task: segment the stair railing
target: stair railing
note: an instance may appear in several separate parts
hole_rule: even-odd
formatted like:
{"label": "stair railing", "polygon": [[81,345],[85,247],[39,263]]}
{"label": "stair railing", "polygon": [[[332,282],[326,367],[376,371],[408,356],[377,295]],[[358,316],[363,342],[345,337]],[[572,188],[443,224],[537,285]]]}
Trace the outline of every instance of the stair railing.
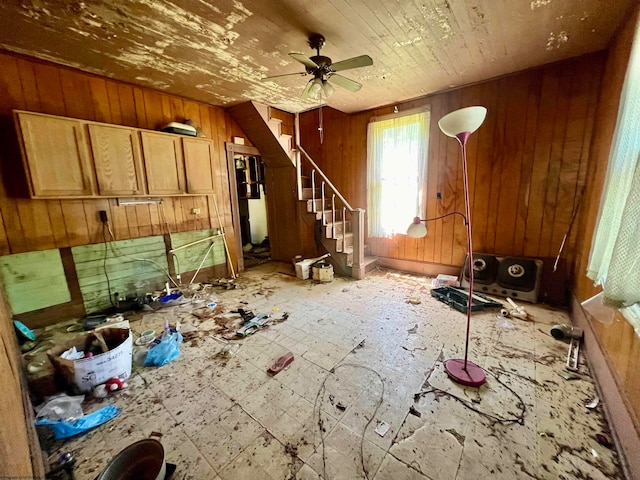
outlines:
{"label": "stair railing", "polygon": [[328,196],[326,191],[328,188],[331,201],[331,234],[333,239],[338,239],[338,234],[336,228],[336,199],[342,206],[342,252],[346,252],[346,223],[347,211],[351,218],[353,241],[352,277],[359,279],[364,278],[364,218],[365,210],[351,207],[347,201],[320,168],[299,144],[295,156],[299,200],[303,200],[302,174],[303,170],[303,158],[311,169],[312,211],[317,214],[316,197],[316,174],[321,178],[320,196],[321,204],[321,220],[323,228],[327,225],[326,202]]}

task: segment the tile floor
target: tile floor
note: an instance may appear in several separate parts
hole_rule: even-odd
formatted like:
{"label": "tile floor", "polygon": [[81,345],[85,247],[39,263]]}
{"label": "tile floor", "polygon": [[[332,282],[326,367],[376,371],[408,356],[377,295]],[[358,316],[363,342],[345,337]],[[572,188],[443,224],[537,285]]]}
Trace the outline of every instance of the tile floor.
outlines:
{"label": "tile floor", "polygon": [[[402,480],[531,479],[623,479],[617,452],[599,444],[594,435],[609,432],[601,407],[586,409],[597,394],[582,357],[578,379],[563,379],[567,345],[549,336],[550,325],[568,322],[567,313],[539,305],[525,305],[532,321],[498,319],[496,311],[474,314],[469,357],[487,370],[488,383],[479,389],[459,387],[448,379],[441,360],[463,355],[466,316],[430,297],[430,279],[380,269],[360,282],[338,277],[330,285],[297,280],[288,264],[270,263],[243,273],[237,290],[217,290],[219,304],[213,316],[193,316],[191,304],[148,314],[131,325],[135,332],[161,327],[167,317],[199,329],[186,336],[179,359],[161,368],[135,368],[128,389],[102,401],[122,406],[122,413],[114,420],[85,435],[57,445],[58,451],[75,451],[78,461],[77,480],[93,479],[119,450],[155,431],[161,432],[167,460],[178,465],[174,479],[385,479]],[[226,341],[223,335],[239,318],[228,312],[239,307],[287,319],[242,340]],[[265,373],[272,360],[289,350],[297,357],[288,369],[273,377]],[[219,354],[228,343],[240,346],[230,359]],[[384,437],[374,432],[383,421],[389,428]],[[410,297],[420,298],[420,305],[408,303]]]}

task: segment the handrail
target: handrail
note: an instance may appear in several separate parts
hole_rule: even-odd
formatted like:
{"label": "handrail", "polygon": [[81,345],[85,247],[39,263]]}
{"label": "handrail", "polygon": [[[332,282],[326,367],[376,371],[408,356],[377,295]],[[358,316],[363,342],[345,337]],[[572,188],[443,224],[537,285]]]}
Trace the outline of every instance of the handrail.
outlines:
{"label": "handrail", "polygon": [[326,183],[336,195],[349,212],[353,212],[354,210],[349,204],[346,199],[342,196],[338,190],[332,183],[328,178],[322,171],[319,166],[315,163],[301,145],[298,145],[298,149],[303,153],[307,160],[314,168]]}

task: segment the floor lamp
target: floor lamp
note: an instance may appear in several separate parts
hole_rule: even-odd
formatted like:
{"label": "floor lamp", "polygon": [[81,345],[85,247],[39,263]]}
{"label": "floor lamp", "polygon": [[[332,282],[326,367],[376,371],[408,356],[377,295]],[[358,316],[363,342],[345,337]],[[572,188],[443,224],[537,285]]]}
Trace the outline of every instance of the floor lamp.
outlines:
{"label": "floor lamp", "polygon": [[457,383],[468,386],[478,387],[486,383],[486,375],[481,367],[468,360],[469,341],[472,309],[472,298],[474,282],[471,213],[470,208],[466,144],[469,136],[480,127],[486,116],[487,108],[480,106],[471,106],[454,111],[441,118],[438,124],[442,132],[446,135],[457,139],[462,149],[462,153],[464,188],[466,215],[455,212],[431,219],[421,219],[416,216],[407,231],[408,235],[415,238],[424,237],[427,232],[424,222],[441,218],[451,215],[457,214],[462,216],[467,227],[469,278],[469,294],[467,310],[467,322],[464,359],[450,359],[445,362],[445,369],[450,378]]}

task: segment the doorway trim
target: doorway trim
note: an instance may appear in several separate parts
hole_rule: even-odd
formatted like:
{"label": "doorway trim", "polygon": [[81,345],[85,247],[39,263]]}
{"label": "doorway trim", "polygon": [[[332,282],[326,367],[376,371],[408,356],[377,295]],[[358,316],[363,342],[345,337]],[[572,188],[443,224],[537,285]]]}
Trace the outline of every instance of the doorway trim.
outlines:
{"label": "doorway trim", "polygon": [[238,195],[236,178],[235,155],[244,155],[261,156],[259,150],[255,147],[225,142],[227,161],[227,166],[229,173],[229,182],[232,211],[232,221],[234,229],[236,233],[235,238],[237,261],[237,268],[238,272],[244,271],[244,260],[243,256],[239,207]]}

